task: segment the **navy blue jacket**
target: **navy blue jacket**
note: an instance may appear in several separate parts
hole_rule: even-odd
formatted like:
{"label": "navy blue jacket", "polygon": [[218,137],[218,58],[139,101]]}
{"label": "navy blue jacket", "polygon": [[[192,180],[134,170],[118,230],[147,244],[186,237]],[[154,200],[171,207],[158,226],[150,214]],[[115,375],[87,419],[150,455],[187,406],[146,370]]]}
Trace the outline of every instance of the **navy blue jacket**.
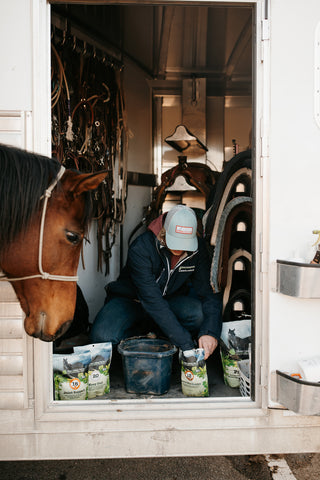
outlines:
{"label": "navy blue jacket", "polygon": [[179,322],[166,300],[170,296],[188,293],[188,284],[192,284],[195,292],[202,303],[204,320],[197,337],[204,335],[211,335],[219,340],[221,331],[221,316],[222,304],[220,294],[214,294],[209,282],[210,276],[210,262],[206,247],[203,239],[198,239],[198,250],[194,252],[188,252],[187,257],[179,260],[174,269],[170,271],[170,263],[171,253],[166,247],[162,245],[152,231],[148,230],[135,240],[129,248],[127,264],[122,271],[118,280],[108,285],[108,291],[113,296],[124,296],[139,300],[145,310],[159,326],[170,341],[184,350],[194,348],[194,344],[191,335]]}

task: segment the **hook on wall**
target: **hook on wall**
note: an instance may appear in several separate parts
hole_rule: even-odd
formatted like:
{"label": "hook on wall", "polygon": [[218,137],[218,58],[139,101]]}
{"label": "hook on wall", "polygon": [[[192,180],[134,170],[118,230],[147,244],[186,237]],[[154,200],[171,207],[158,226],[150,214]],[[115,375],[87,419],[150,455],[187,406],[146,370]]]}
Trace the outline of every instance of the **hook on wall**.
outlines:
{"label": "hook on wall", "polygon": [[193,75],[192,78],[192,91],[191,102],[192,106],[193,106],[197,105],[198,101],[198,94],[197,83],[195,75]]}

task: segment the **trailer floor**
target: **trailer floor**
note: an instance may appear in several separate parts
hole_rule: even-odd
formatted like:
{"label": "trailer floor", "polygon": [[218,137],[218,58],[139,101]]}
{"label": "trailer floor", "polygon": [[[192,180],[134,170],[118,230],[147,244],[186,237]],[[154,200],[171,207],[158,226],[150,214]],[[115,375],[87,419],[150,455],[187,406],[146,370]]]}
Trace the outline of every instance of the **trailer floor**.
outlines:
{"label": "trailer floor", "polygon": [[[171,379],[170,388],[168,392],[160,396],[136,394],[128,393],[125,388],[124,377],[124,373],[122,365],[122,360],[119,354],[114,353],[110,369],[110,392],[106,398],[113,399],[131,399],[156,397],[161,398],[185,398],[181,389],[181,382],[180,378],[181,372],[178,357],[178,353],[174,355],[173,359]],[[240,393],[238,388],[232,388],[225,385],[223,379],[223,375],[219,352],[218,352],[206,361],[209,384],[209,397],[239,397]]]}
{"label": "trailer floor", "polygon": [[[108,399],[112,400],[125,399],[164,398],[185,398],[182,392],[180,375],[181,375],[180,365],[177,352],[173,357],[170,387],[168,392],[162,395],[152,395],[128,393],[125,388],[125,376],[122,363],[122,357],[114,347],[110,369],[110,391],[108,395],[100,397],[101,400]],[[209,397],[241,397],[239,388],[232,388],[224,384],[222,366],[220,356],[219,347],[210,358],[206,362],[209,385]],[[54,349],[54,353],[72,353],[72,347],[78,344],[89,344],[89,339],[83,338],[79,339],[75,337],[70,339]]]}

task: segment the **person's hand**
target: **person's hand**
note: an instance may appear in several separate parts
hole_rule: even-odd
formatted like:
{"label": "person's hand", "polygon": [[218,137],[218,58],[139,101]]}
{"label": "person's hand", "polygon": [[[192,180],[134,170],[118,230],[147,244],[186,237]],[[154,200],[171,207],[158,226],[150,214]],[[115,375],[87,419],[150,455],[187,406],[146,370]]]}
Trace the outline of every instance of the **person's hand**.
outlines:
{"label": "person's hand", "polygon": [[199,348],[203,348],[205,351],[205,355],[204,359],[206,360],[214,351],[218,345],[218,341],[216,338],[209,335],[204,335],[200,337],[199,338]]}

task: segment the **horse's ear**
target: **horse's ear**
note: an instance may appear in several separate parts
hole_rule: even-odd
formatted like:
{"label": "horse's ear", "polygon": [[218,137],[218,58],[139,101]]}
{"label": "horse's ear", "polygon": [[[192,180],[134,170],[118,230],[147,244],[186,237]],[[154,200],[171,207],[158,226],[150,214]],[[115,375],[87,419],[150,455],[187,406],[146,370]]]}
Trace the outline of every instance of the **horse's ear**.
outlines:
{"label": "horse's ear", "polygon": [[76,197],[87,191],[96,189],[100,185],[109,173],[106,171],[101,171],[91,174],[81,174],[76,177],[73,183],[70,188],[70,192],[72,192]]}

